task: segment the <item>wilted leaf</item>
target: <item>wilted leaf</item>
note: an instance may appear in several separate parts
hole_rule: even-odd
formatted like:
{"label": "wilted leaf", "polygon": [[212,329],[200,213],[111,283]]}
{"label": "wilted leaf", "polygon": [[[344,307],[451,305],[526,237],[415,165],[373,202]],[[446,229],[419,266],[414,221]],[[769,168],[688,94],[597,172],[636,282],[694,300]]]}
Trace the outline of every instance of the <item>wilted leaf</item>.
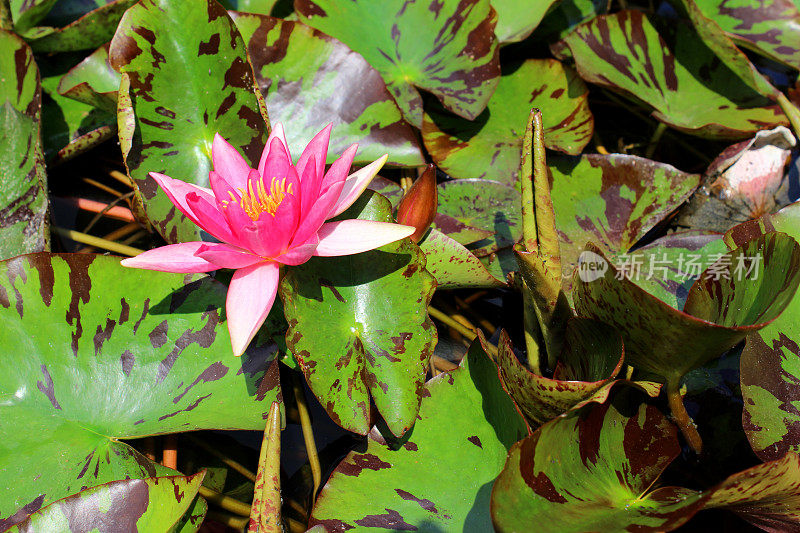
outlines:
{"label": "wilted leaf", "polygon": [[688,133],[714,138],[742,139],[764,128],[788,123],[777,105],[754,89],[735,72],[729,68],[690,26],[673,20],[657,30],[651,19],[640,11],[624,10],[612,15],[599,16],[579,26],[556,47],[560,54],[573,56],[578,72],[584,80],[607,87],[652,107],[656,118],[670,126]]}
{"label": "wilted leaf", "polygon": [[424,163],[416,132],[406,123],[379,73],[358,54],[339,41],[303,24],[266,16],[241,13],[231,13],[247,45],[249,58],[255,71],[257,83],[265,99],[272,121],[292,125],[285,130],[289,146],[305,146],[317,132],[330,123],[334,124],[328,155],[330,163],[352,143],[359,143],[355,163],[367,164],[387,153],[391,164],[417,166]]}
{"label": "wilted leaf", "polygon": [[118,258],[83,254],[40,254],[23,256],[0,263],[0,343],[5,370],[0,376],[0,484],[8,489],[0,492],[0,524],[10,526],[44,505],[88,487],[128,477],[141,478],[165,474],[119,439],[200,429],[261,429],[270,404],[280,397],[275,345],[262,335],[240,360],[231,354],[230,341],[222,313],[226,288],[209,277],[143,271],[123,268]]}
{"label": "wilted leaf", "polygon": [[251,67],[247,61],[244,42],[226,11],[213,0],[143,0],[126,12],[110,45],[109,58],[113,67],[124,74],[119,96],[120,142],[128,172],[135,182],[148,217],[168,243],[200,240],[200,229],[182,215],[147,173],[157,172],[198,185],[206,186],[211,165],[210,151],[214,135],[219,133],[244,154],[252,167],[256,165],[267,137],[267,129]]}
{"label": "wilted leaf", "polygon": [[[508,448],[526,434],[524,421],[503,389],[494,366],[478,342],[474,343],[458,369],[438,376],[425,385],[418,419],[411,432],[398,443],[390,440],[389,447],[377,429],[371,431],[365,452],[351,452],[338,466],[317,499],[309,525],[323,526],[328,531],[342,531],[354,528],[379,528],[393,530],[446,531],[492,531],[489,513],[489,499],[493,481],[502,468]],[[451,475],[431,475],[434,472],[458,474],[457,483]]]}
{"label": "wilted leaf", "polygon": [[422,131],[426,147],[438,165],[454,178],[486,178],[509,184],[515,183],[519,169],[522,140],[531,108],[540,108],[543,112],[545,143],[547,148],[578,155],[592,137],[594,120],[588,106],[586,86],[573,70],[552,59],[531,60],[521,63],[514,63],[504,66],[500,82],[485,111],[472,122],[458,118],[440,109],[431,109],[426,113]]}
{"label": "wilted leaf", "polygon": [[703,177],[703,184],[680,212],[676,220],[677,224],[691,228],[725,232],[733,225],[771,213],[790,202],[790,197],[795,194],[786,168],[791,158],[791,153],[796,143],[793,135],[787,128],[780,126],[772,130],[759,131],[754,138],[729,146],[710,164]]}
{"label": "wilted leaf", "polygon": [[302,21],[338,39],[360,54],[379,71],[407,120],[417,127],[422,127],[422,99],[417,89],[422,89],[435,95],[447,109],[467,119],[474,119],[483,111],[497,84],[500,74],[497,44],[494,35],[496,15],[488,0],[447,0],[431,3],[421,1],[391,0],[380,1],[360,0],[341,2],[334,0],[295,0],[295,7]]}
{"label": "wilted leaf", "polygon": [[[288,270],[279,288],[289,326],[286,336],[288,346],[298,361],[310,387],[333,420],[344,428],[365,435],[370,427],[370,398],[374,402],[393,433],[401,436],[413,423],[419,407],[429,356],[436,342],[436,331],[427,313],[427,306],[433,293],[435,280],[425,269],[425,258],[416,245],[405,239],[371,251],[348,256],[315,258],[300,266]],[[390,202],[376,193],[368,193],[360,198],[342,217],[391,222]]]}

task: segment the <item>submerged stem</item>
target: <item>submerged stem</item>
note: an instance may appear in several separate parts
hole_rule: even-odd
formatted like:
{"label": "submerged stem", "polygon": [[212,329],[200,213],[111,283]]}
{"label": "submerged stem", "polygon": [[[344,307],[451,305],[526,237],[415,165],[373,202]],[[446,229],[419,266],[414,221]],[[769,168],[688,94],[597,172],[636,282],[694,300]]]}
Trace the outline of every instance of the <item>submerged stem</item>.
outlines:
{"label": "submerged stem", "polygon": [[292,384],[301,424],[305,444],[312,473],[313,485],[313,490],[312,497],[315,498],[321,483],[321,468],[318,454],[304,391],[299,377],[293,374]]}
{"label": "submerged stem", "polygon": [[700,455],[702,451],[702,440],[697,430],[696,426],[688,414],[683,403],[683,399],[680,393],[680,378],[669,378],[667,382],[667,396],[669,405],[675,422],[678,426],[687,442],[692,449],[696,454]]}

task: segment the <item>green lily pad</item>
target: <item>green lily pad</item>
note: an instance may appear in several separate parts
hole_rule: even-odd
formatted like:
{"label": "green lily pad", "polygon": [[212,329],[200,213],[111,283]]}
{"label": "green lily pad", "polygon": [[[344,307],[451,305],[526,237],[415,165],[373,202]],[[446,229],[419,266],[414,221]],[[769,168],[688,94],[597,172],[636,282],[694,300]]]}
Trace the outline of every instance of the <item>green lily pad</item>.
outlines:
{"label": "green lily pad", "polygon": [[631,252],[616,254],[611,258],[618,270],[623,272],[630,279],[646,291],[660,300],[677,309],[682,309],[691,287],[695,280],[723,255],[728,251],[721,234],[713,232],[689,230],[669,234]]}
{"label": "green lily pad", "polygon": [[14,517],[14,524],[45,505],[86,488],[118,479],[152,477],[165,474],[119,439],[203,429],[239,429],[262,430],[271,402],[281,399],[275,346],[262,334],[242,358],[233,358],[223,312],[225,287],[207,276],[171,274],[122,268],[118,258],[86,254],[37,254],[23,256],[0,263],[0,344],[6,367],[0,378],[0,484],[10,489],[0,492],[0,523]]}
{"label": "green lily pad", "polygon": [[[492,531],[489,509],[489,497],[494,479],[502,468],[509,446],[527,434],[524,421],[503,389],[494,366],[478,342],[474,342],[458,369],[441,374],[427,383],[423,390],[424,399],[414,429],[399,442],[387,442],[376,429],[371,432],[364,452],[351,452],[338,466],[316,500],[309,526],[323,526],[327,531],[364,530],[372,528],[412,531]],[[451,476],[431,475],[432,471],[458,473],[458,482],[454,484]]]}
{"label": "green lily pad", "polygon": [[14,31],[19,34],[23,34],[29,30],[45,17],[53,7],[57,0],[10,0],[9,3],[14,24]]}
{"label": "green lily pad", "polygon": [[745,2],[735,3],[718,0],[693,0],[705,17],[712,20],[734,40],[741,46],[757,52],[796,69],[800,69],[800,47],[797,42],[800,37],[800,8],[790,0],[773,0],[757,4],[749,4]]}
{"label": "green lily pad", "polygon": [[42,102],[42,135],[45,158],[50,162],[67,160],[94,147],[103,142],[116,136],[117,132],[116,114],[58,94],[57,89],[61,79],[60,73],[42,78],[43,97]]}
{"label": "green lily pad", "polygon": [[497,11],[497,25],[494,32],[501,43],[508,43],[521,41],[528,37],[538,25],[556,0],[545,0],[529,3],[522,3],[515,0],[491,0],[492,7]]}
{"label": "green lily pad", "polygon": [[419,244],[426,257],[426,268],[436,279],[438,289],[479,288],[494,288],[504,286],[505,277],[499,279],[489,272],[482,262],[466,248],[454,239],[433,228]]}
{"label": "green lily pad", "polygon": [[608,531],[671,531],[686,522],[702,508],[727,508],[770,531],[788,531],[796,529],[800,515],[800,464],[797,455],[791,454],[776,462],[760,465],[731,476],[705,493],[671,485],[651,489],[663,471],[681,451],[675,429],[657,408],[645,404],[634,410],[616,400],[612,402],[586,407],[579,413],[551,422],[511,448],[506,466],[495,482],[491,503],[493,522],[498,531],[525,531],[530,524],[545,523],[556,532]]}
{"label": "green lily pad", "polygon": [[211,162],[210,153],[214,134],[219,133],[244,154],[251,166],[256,166],[267,137],[268,128],[252,70],[247,60],[244,42],[226,11],[213,0],[186,0],[179,2],[157,0],[153,2],[136,4],[125,13],[109,49],[109,59],[114,68],[124,74],[120,89],[120,141],[128,173],[135,182],[147,215],[161,235],[170,243],[201,240],[200,229],[180,213],[148,173],[157,172],[198,185],[207,186]]}
{"label": "green lily pad", "polygon": [[574,57],[578,72],[584,80],[607,87],[652,107],[654,117],[672,127],[688,133],[713,138],[738,139],[750,136],[760,129],[787,124],[787,120],[778,106],[751,86],[754,79],[744,80],[709,48],[691,26],[674,21],[657,30],[652,20],[640,11],[624,10],[612,15],[599,16],[579,26],[555,47],[558,55]]}
{"label": "green lily pad", "polygon": [[651,229],[665,218],[688,198],[699,184],[700,175],[683,173],[671,166],[635,156],[590,154],[582,157],[548,156],[548,165],[552,175],[552,187],[551,196],[555,213],[564,275],[565,290],[570,291],[572,273],[577,265],[578,258],[586,243],[591,241],[607,252],[626,252]]}
{"label": "green lily pad", "polygon": [[[92,0],[88,7],[93,8],[83,13],[77,20],[72,21],[62,28],[43,28],[38,32],[30,36],[29,42],[34,51],[42,53],[75,51],[95,48],[109,41],[113,36],[118,24],[126,10],[136,3],[135,0],[110,0],[102,1]],[[58,2],[56,6],[60,4],[69,2]]]}
{"label": "green lily pad", "polygon": [[522,236],[521,211],[521,201],[519,192],[512,187],[495,181],[478,179],[462,179],[443,183],[438,186],[438,212],[447,215],[468,226],[491,232],[491,236],[474,242],[468,245],[468,249],[479,258],[515,244]]}
{"label": "green lily pad", "polygon": [[[692,285],[682,311],[669,306],[619,274],[615,266],[609,264],[598,247],[589,246],[574,281],[575,306],[579,315],[594,318],[615,326],[623,336],[627,362],[639,368],[662,376],[674,384],[690,370],[702,366],[776,318],[790,302],[800,281],[800,245],[788,235],[775,233],[754,239],[743,246],[723,256]],[[750,268],[759,263],[758,272]],[[587,266],[593,264],[596,270],[591,271]]]}
{"label": "green lily pad", "polygon": [[48,202],[45,164],[41,148],[40,131],[41,93],[39,72],[30,49],[21,39],[9,32],[0,31],[0,76],[5,80],[0,86],[0,131],[2,131],[3,147],[0,151],[0,259],[25,253],[49,250]]}
{"label": "green lily pad", "polygon": [[[435,281],[425,269],[425,257],[408,238],[374,250],[349,256],[316,258],[288,270],[279,288],[289,326],[286,336],[287,345],[299,362],[309,386],[333,420],[343,428],[365,435],[370,428],[370,398],[394,434],[401,435],[412,426],[419,408],[429,358],[436,341],[436,331],[427,313],[427,306],[434,291]],[[392,222],[389,202],[378,194],[371,192],[364,195],[340,217]]]}
{"label": "green lily pad", "polygon": [[577,155],[592,138],[594,120],[588,106],[586,86],[573,70],[552,59],[531,60],[505,65],[497,88],[485,111],[473,121],[462,120],[441,109],[432,108],[426,113],[422,131],[426,148],[439,166],[454,178],[486,178],[509,184],[517,182],[523,137],[531,108],[539,108],[543,110],[545,144],[547,148]]}
{"label": "green lily pad", "polygon": [[[437,211],[431,226],[432,229],[436,229],[464,246],[471,244],[479,240],[491,237],[495,232],[477,228],[466,224],[455,217]],[[369,184],[368,188],[383,195],[391,202],[393,210],[397,209],[398,204],[404,195],[401,187],[397,183],[377,175]],[[438,184],[437,196],[442,196],[444,184]]]}
{"label": "green lily pad", "polygon": [[443,0],[434,4],[396,0],[381,1],[361,0],[342,2],[335,0],[297,0],[294,5],[301,21],[341,41],[360,54],[379,71],[407,120],[418,128],[423,125],[422,100],[418,88],[434,94],[449,111],[472,121],[483,111],[499,80],[500,72],[498,49],[494,34],[496,15],[488,0]]}
{"label": "green lily pad", "polygon": [[118,480],[87,489],[47,505],[7,531],[15,533],[26,531],[89,531],[97,527],[100,531],[110,528],[116,531],[150,531],[163,530],[179,521],[192,504],[202,482],[205,471],[191,476],[168,476]]}
{"label": "green lily pad", "polygon": [[355,164],[367,164],[387,153],[391,164],[419,167],[424,161],[416,132],[402,119],[402,115],[379,73],[358,54],[339,41],[303,24],[255,14],[231,13],[248,48],[248,55],[254,69],[258,85],[265,99],[272,121],[290,125],[286,131],[289,146],[305,146],[317,132],[330,123],[334,124],[328,156],[329,164],[350,145],[357,142],[359,146]]}
{"label": "green lily pad", "polygon": [[121,79],[120,74],[113,69],[108,57],[109,44],[102,46],[61,77],[57,90],[60,95],[79,101],[112,114],[116,114],[117,102],[117,94]]}
{"label": "green lily pad", "polygon": [[[777,459],[787,453],[800,451],[800,362],[798,344],[800,340],[800,298],[795,296],[783,314],[758,333],[749,336],[741,357],[741,385],[744,402],[743,426],[751,446],[758,457],[765,461]],[[795,203],[774,214],[734,227],[725,237],[731,246],[761,234],[784,232],[796,238],[800,237],[800,204]]]}
{"label": "green lily pad", "polygon": [[0,258],[7,258],[25,253],[49,250],[48,204],[45,167],[39,139],[39,126],[37,122],[13,108],[7,101],[0,109],[0,127],[4,133],[3,137],[7,139],[0,153]]}
{"label": "green lily pad", "polygon": [[549,42],[560,40],[576,27],[600,14],[606,13],[610,7],[607,0],[559,0],[548,12],[536,29],[535,38]]}

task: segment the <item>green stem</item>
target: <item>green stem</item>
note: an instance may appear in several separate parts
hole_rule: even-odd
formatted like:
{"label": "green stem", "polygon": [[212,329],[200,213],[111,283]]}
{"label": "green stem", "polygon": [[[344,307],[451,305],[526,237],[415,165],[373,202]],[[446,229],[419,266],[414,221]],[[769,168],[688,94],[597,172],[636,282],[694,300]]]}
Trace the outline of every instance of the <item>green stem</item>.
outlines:
{"label": "green stem", "polygon": [[651,159],[657,147],[660,140],[664,133],[667,129],[667,125],[663,122],[658,124],[649,142],[645,154],[646,159]]}
{"label": "green stem", "polygon": [[687,442],[694,452],[699,456],[702,451],[702,440],[697,430],[696,426],[688,414],[683,403],[683,399],[680,393],[680,378],[672,377],[667,380],[667,386],[666,390],[668,402],[675,422],[678,426]]}
{"label": "green stem", "polygon": [[778,93],[777,102],[789,121],[796,137],[800,140],[800,110],[782,93]]}
{"label": "green stem", "polygon": [[207,443],[196,437],[188,433],[187,436],[192,443],[204,449],[222,461],[227,466],[241,474],[241,475],[254,483],[256,480],[256,474]]}
{"label": "green stem", "polygon": [[538,339],[538,334],[540,328],[537,315],[535,311],[535,305],[530,290],[525,284],[524,279],[522,282],[523,306],[524,314],[523,318],[524,322],[524,337],[526,346],[528,365],[531,372],[539,376],[543,375],[541,369],[541,362]]}
{"label": "green stem", "polygon": [[241,516],[249,518],[251,506],[239,500],[213,490],[201,485],[199,489],[199,494],[209,502],[225,510]]}

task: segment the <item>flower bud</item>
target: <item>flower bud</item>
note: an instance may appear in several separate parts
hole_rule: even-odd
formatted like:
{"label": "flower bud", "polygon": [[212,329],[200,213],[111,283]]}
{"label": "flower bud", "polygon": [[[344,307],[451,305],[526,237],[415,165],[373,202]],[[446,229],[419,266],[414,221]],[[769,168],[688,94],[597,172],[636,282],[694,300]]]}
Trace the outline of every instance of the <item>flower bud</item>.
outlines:
{"label": "flower bud", "polygon": [[436,171],[433,164],[429,164],[425,170],[409,189],[398,205],[397,222],[404,225],[412,226],[417,229],[410,237],[414,242],[418,242],[425,234],[435,217],[438,206],[438,193],[436,183]]}

